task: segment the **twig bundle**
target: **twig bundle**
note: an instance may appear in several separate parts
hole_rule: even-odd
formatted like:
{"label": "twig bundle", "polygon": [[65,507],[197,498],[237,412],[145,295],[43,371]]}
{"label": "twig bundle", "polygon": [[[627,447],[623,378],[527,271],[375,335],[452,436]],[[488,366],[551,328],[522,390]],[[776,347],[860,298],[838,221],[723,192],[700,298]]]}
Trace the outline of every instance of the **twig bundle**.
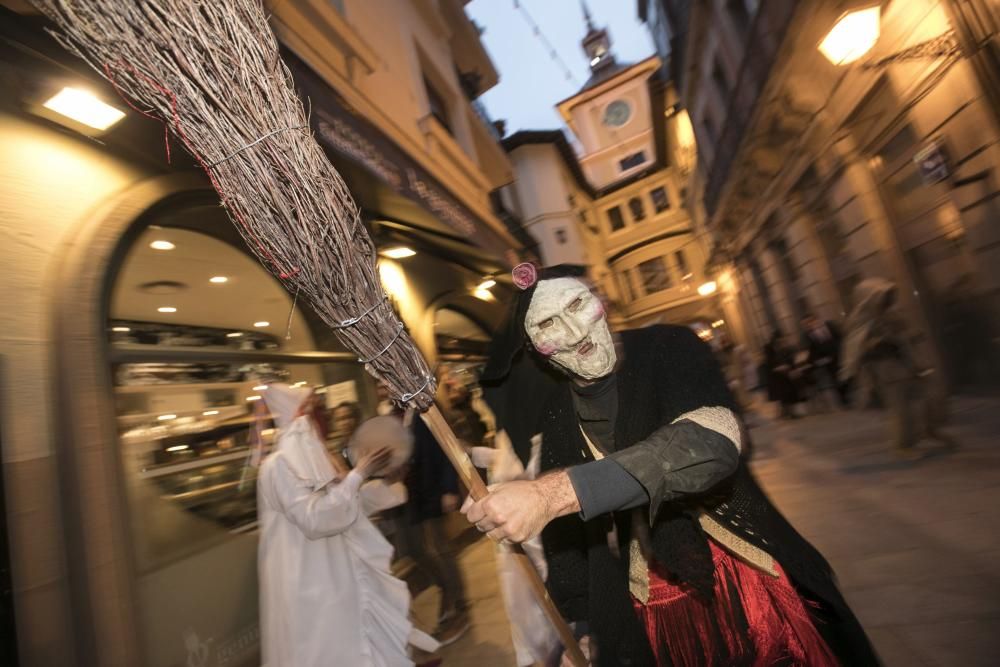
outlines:
{"label": "twig bundle", "polygon": [[389,304],[376,271],[376,251],[347,188],[309,131],[308,120],[258,0],[201,1],[197,0],[33,0],[33,4],[58,26],[57,40],[105,76],[136,111],[161,120],[203,167],[248,246],[291,293],[306,300],[375,377],[385,382],[398,402],[421,409],[431,405],[435,384],[427,365]]}

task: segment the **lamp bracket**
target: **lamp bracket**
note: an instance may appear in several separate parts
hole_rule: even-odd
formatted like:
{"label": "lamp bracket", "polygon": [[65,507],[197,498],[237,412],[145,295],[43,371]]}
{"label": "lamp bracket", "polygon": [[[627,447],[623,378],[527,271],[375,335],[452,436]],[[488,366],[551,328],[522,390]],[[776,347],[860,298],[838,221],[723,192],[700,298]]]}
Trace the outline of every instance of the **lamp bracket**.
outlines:
{"label": "lamp bracket", "polygon": [[936,37],[924,41],[879,59],[866,61],[861,67],[865,69],[880,69],[901,61],[938,58],[954,56],[960,52],[960,47],[957,36],[953,30],[949,30]]}

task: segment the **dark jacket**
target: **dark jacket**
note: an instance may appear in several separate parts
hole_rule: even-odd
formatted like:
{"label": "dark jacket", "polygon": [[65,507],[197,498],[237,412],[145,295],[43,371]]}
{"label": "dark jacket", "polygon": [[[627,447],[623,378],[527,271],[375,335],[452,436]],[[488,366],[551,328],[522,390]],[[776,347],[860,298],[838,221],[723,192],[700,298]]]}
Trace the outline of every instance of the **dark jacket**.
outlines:
{"label": "dark jacket", "polygon": [[443,515],[441,499],[444,494],[457,494],[459,490],[459,483],[456,471],[450,463],[431,432],[421,418],[417,417],[413,419],[414,451],[405,483],[407,487],[411,518],[416,523]]}

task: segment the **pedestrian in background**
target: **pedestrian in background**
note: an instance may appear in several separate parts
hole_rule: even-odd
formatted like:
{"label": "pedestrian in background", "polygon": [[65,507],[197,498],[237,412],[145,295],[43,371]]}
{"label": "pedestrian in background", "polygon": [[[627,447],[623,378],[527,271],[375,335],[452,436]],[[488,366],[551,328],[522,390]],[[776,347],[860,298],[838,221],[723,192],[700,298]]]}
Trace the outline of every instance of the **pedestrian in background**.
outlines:
{"label": "pedestrian in background", "polygon": [[940,407],[928,401],[927,375],[931,372],[918,367],[906,321],[897,308],[897,289],[894,283],[878,278],[869,278],[858,284],[854,292],[854,306],[848,320],[842,354],[843,361],[838,378],[843,382],[849,381],[865,370],[888,412],[891,442],[895,452],[902,458],[909,459],[920,458],[914,446],[923,437],[939,440],[954,448],[954,442],[938,432],[941,420]]}

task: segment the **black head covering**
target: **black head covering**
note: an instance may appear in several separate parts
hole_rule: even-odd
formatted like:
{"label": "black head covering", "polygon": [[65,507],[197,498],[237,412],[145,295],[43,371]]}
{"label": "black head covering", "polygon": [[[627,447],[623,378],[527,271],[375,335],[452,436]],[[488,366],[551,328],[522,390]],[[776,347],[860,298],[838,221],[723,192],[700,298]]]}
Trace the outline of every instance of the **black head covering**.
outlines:
{"label": "black head covering", "polygon": [[564,377],[530,349],[525,328],[526,314],[538,284],[544,280],[568,277],[581,279],[586,277],[586,267],[578,265],[564,264],[538,269],[536,282],[518,294],[512,303],[508,317],[495,336],[490,347],[489,357],[481,378],[485,399],[495,414],[498,429],[506,430],[519,457],[526,463],[530,454],[530,437],[541,430],[538,425],[546,399]]}

